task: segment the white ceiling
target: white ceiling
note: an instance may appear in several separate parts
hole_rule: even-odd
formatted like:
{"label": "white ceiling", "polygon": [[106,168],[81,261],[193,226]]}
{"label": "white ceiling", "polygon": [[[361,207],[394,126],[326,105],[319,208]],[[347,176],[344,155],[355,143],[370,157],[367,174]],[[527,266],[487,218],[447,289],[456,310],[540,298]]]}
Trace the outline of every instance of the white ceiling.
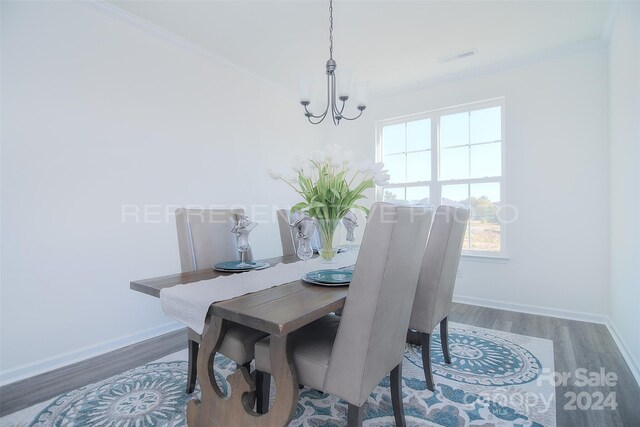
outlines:
{"label": "white ceiling", "polygon": [[[462,72],[575,44],[601,38],[610,12],[611,1],[464,1],[334,0],[334,57],[338,65],[338,71],[347,67],[353,70],[354,80],[368,80],[373,92],[386,91],[455,73]],[[279,85],[297,90],[300,75],[313,75],[319,87],[324,77],[324,66],[328,56],[328,1],[309,0],[199,1],[183,0],[161,1],[114,0],[110,3],[209,50]],[[472,49],[477,49],[477,55],[444,64],[438,63],[437,58]]]}

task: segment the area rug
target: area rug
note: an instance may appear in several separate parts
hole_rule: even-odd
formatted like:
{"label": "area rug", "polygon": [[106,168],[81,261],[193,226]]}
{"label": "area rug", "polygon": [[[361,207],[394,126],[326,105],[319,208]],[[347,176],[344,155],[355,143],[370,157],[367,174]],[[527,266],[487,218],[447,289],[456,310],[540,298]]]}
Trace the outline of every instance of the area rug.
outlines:
{"label": "area rug", "polygon": [[[546,372],[553,372],[553,345],[551,341],[465,325],[450,323],[449,338],[452,363],[448,365],[444,363],[439,334],[434,334],[431,345],[433,371],[436,389],[433,393],[427,390],[422,369],[420,347],[407,345],[403,367],[403,401],[408,426],[515,426],[555,426],[554,386],[543,379]],[[62,395],[50,401],[3,419],[2,426],[97,426],[137,427],[146,426],[185,426],[185,407],[191,396],[185,394],[187,365],[184,351]],[[336,427],[346,425],[347,403],[337,398],[307,388],[300,390],[299,401],[291,427]],[[394,426],[388,376],[375,389],[365,404],[364,425],[370,427]],[[227,393],[226,377],[235,369],[235,363],[219,354],[215,360],[217,381]]]}

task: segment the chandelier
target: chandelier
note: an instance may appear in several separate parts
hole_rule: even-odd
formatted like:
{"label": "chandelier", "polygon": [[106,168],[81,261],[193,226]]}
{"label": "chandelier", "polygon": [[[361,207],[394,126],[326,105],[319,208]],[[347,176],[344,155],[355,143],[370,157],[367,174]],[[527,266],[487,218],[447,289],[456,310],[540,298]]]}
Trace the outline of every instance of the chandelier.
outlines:
{"label": "chandelier", "polygon": [[329,0],[329,51],[330,57],[326,64],[327,84],[327,104],[322,114],[314,115],[308,108],[310,104],[310,88],[303,88],[304,84],[301,84],[301,90],[300,103],[304,109],[304,114],[308,121],[314,125],[322,122],[329,113],[334,124],[338,125],[342,119],[347,120],[355,120],[361,116],[366,107],[366,86],[362,83],[356,86],[357,109],[360,111],[356,116],[350,117],[346,116],[344,112],[346,101],[350,98],[347,92],[349,90],[348,83],[336,96],[336,76],[335,71],[337,67],[335,60],[333,58],[333,0]]}

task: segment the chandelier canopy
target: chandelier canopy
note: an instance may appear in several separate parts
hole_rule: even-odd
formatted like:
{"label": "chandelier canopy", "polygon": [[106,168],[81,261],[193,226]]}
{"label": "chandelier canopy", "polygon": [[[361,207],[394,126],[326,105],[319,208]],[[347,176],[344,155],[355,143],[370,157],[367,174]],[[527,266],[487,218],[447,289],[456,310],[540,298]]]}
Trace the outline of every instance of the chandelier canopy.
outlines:
{"label": "chandelier canopy", "polygon": [[327,104],[323,113],[316,115],[309,110],[310,100],[310,89],[301,84],[301,90],[300,103],[304,109],[304,114],[310,123],[314,124],[318,124],[322,122],[329,113],[334,124],[338,125],[342,119],[347,120],[354,120],[360,117],[366,108],[366,86],[363,82],[356,86],[357,102],[357,108],[360,112],[355,116],[349,117],[344,114],[346,102],[350,97],[348,93],[349,89],[348,84],[341,89],[340,93],[336,94],[336,75],[335,71],[337,67],[336,62],[333,58],[333,8],[332,4],[333,0],[329,0],[329,52],[330,56],[326,64],[327,86]]}

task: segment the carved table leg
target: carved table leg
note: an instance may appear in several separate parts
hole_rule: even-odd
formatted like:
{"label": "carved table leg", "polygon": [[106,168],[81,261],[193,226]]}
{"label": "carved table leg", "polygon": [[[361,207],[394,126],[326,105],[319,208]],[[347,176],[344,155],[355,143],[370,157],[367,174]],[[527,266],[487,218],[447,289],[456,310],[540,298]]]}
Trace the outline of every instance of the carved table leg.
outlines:
{"label": "carved table leg", "polygon": [[220,318],[211,317],[206,324],[198,356],[198,379],[201,389],[201,400],[194,399],[189,402],[187,408],[187,422],[190,427],[218,426],[225,427],[248,427],[252,426],[261,427],[286,426],[294,415],[298,396],[298,385],[290,350],[287,344],[287,336],[272,336],[270,340],[270,351],[272,374],[276,388],[276,400],[267,414],[259,414],[253,411],[253,398],[255,386],[246,368],[238,369],[227,377],[230,387],[230,398],[225,398],[218,386],[213,371],[213,359],[222,342],[228,324]]}
{"label": "carved table leg", "polygon": [[206,322],[197,358],[197,375],[201,390],[201,399],[193,399],[188,402],[187,409],[187,424],[190,426],[203,426],[207,425],[206,419],[212,420],[215,410],[216,402],[225,398],[215,380],[215,376],[212,370],[214,357],[221,344],[227,329],[227,324],[221,318],[208,316]]}
{"label": "carved table leg", "polygon": [[274,403],[267,414],[260,417],[262,422],[256,425],[267,427],[268,426],[286,426],[294,416],[297,405],[299,388],[296,374],[291,352],[287,342],[287,335],[283,336],[270,336],[270,356],[272,376],[274,380],[276,389],[276,398]]}

